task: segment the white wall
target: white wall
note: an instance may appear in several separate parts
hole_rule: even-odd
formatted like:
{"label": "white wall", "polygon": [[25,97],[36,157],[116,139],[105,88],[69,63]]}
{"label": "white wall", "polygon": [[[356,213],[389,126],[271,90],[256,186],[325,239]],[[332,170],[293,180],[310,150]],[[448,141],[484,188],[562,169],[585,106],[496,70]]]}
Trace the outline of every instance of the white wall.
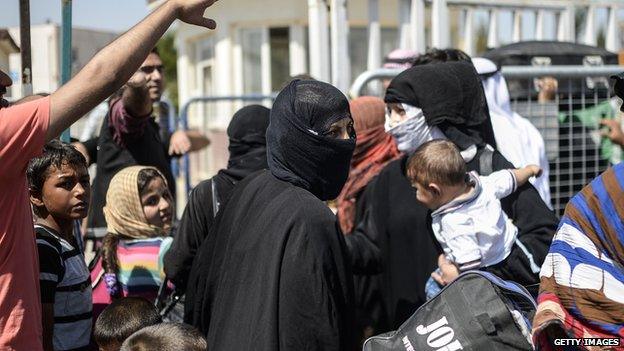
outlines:
{"label": "white wall", "polygon": [[[58,89],[60,80],[61,49],[60,28],[57,24],[41,24],[31,26],[31,53],[33,81],[33,93],[43,92],[50,93]],[[73,73],[75,73],[85,65],[95,53],[113,40],[118,34],[86,29],[75,28],[72,31],[72,47],[75,54],[73,65]],[[10,56],[10,72],[16,72],[20,77],[21,67],[21,55],[17,53]],[[20,46],[20,34],[19,27],[13,27],[8,29],[18,46]],[[12,87],[13,98],[21,98],[21,85],[18,80]]]}

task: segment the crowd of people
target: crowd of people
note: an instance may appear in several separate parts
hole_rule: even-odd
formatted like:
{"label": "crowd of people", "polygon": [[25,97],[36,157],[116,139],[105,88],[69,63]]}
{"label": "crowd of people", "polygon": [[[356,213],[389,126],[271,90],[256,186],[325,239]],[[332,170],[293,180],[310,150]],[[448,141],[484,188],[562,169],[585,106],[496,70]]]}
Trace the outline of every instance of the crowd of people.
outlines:
{"label": "crowd of people", "polygon": [[[10,104],[1,97],[12,80],[0,70],[0,350],[357,350],[366,338],[394,330],[465,271],[482,270],[523,286],[538,302],[532,337],[535,348],[550,350],[556,337],[624,337],[624,165],[613,166],[572,199],[560,220],[551,209],[547,159],[541,134],[529,121],[511,110],[507,85],[495,63],[454,49],[432,50],[420,54],[401,49],[388,55],[386,66],[404,71],[384,84],[385,98],[367,96],[350,100],[332,85],[302,75],[287,82],[270,108],[249,104],[234,114],[227,129],[229,158],[227,167],[192,189],[180,221],[176,219],[174,181],[169,159],[205,147],[210,142],[201,131],[170,132],[158,106],[163,90],[163,64],[154,46],[175,19],[213,29],[217,23],[202,16],[215,0],[169,0],[100,52],[71,81],[49,96],[35,96]],[[87,218],[89,225],[107,228],[95,259],[86,264],[81,222]],[[90,129],[79,143],[67,144],[55,139],[65,129],[97,106]],[[616,123],[605,121],[610,130],[604,136],[624,145],[624,134]],[[91,181],[88,166],[97,163],[97,176]],[[179,315],[170,314],[178,304]]]}

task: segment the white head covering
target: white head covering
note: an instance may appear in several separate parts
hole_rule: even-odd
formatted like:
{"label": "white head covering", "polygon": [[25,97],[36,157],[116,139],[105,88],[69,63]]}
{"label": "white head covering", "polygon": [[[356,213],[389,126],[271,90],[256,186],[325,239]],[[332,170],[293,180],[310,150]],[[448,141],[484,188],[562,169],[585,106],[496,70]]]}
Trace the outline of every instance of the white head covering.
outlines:
{"label": "white head covering", "polygon": [[544,141],[540,133],[529,120],[512,111],[510,103],[510,97],[506,82],[495,63],[485,58],[473,58],[472,61],[478,74],[482,76],[482,81],[498,149],[504,157],[517,167],[521,167],[531,164],[538,164],[544,172],[540,178],[531,179],[531,183],[535,186],[545,203],[550,207],[550,191],[548,179],[549,175],[549,166],[545,151]]}

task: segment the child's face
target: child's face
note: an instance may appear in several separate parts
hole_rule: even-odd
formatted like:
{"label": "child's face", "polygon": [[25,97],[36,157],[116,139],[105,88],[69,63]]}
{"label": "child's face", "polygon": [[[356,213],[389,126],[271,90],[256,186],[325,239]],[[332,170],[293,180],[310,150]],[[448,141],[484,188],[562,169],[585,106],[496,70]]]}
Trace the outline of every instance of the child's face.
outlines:
{"label": "child's face", "polygon": [[161,177],[156,177],[149,182],[144,192],[141,196],[141,202],[146,219],[148,223],[164,229],[170,228],[172,219],[173,207],[172,197],[167,186]]}
{"label": "child's face", "polygon": [[65,219],[81,219],[86,217],[88,213],[90,198],[90,179],[86,167],[69,165],[63,163],[60,168],[53,166],[49,169],[48,175],[43,185],[41,197],[38,199],[46,209],[47,212],[54,217]]}

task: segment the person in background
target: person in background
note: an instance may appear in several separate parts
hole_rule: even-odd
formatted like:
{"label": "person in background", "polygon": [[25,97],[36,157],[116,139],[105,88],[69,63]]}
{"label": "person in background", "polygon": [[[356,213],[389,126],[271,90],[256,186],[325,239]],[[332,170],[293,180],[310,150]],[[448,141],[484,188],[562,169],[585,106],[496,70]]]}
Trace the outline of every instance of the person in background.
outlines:
{"label": "person in background", "polygon": [[498,151],[510,162],[516,167],[522,167],[532,164],[539,165],[542,170],[542,177],[529,179],[547,205],[552,209],[549,180],[549,165],[542,135],[528,119],[524,118],[511,110],[509,91],[505,79],[494,62],[484,58],[473,58],[472,62],[481,78],[483,85]]}
{"label": "person in background", "polygon": [[142,296],[154,302],[164,277],[162,258],[173,240],[169,236],[174,210],[173,201],[164,176],[154,167],[132,166],[123,169],[114,176],[109,187],[104,211],[106,218],[108,232],[103,240],[100,259],[92,273],[94,284],[94,315],[97,316],[102,309],[117,298],[129,296]]}
{"label": "person in background", "polygon": [[144,298],[138,297],[124,297],[114,301],[104,309],[95,322],[93,336],[99,347],[99,351],[119,351],[124,341],[134,333],[146,327],[162,323],[162,318],[156,308],[151,302]]}
{"label": "person in background", "polygon": [[[416,197],[406,174],[407,159],[421,144],[434,139],[446,139],[454,143],[459,149],[468,171],[476,171],[482,174],[503,169],[513,168],[512,164],[492,148],[496,143],[489,120],[487,104],[480,79],[471,62],[449,62],[420,65],[402,72],[391,83],[386,93],[385,102],[390,112],[387,118],[387,131],[396,139],[399,150],[405,153],[406,157],[390,162],[366,188],[360,199],[365,206],[364,214],[351,235],[345,237],[355,275],[381,274],[383,303],[380,307],[386,316],[387,324],[380,326],[379,333],[394,330],[412,315],[414,311],[426,301],[425,286],[433,271],[438,267],[438,258],[441,251],[430,226],[430,212]],[[539,243],[543,250],[531,253],[539,266],[543,260],[557,225],[557,218],[543,202],[533,187],[526,184],[514,193],[501,201],[502,208],[518,228],[518,239],[528,246]]]}
{"label": "person in background", "polygon": [[185,290],[192,263],[198,249],[212,228],[214,220],[220,208],[224,206],[236,184],[249,175],[257,171],[268,168],[266,156],[266,130],[269,124],[270,109],[260,105],[251,105],[242,108],[234,114],[227,129],[227,134],[229,138],[229,158],[227,168],[221,170],[212,178],[201,182],[189,193],[189,199],[173,242],[164,259],[165,270],[167,277],[173,281],[179,293]]}
{"label": "person in background", "polygon": [[45,350],[67,350],[87,347],[90,343],[92,306],[90,276],[79,242],[74,234],[75,221],[85,218],[88,212],[90,196],[90,184],[86,161],[82,155],[71,146],[53,139],[45,145],[43,155],[30,160],[27,172],[31,203],[36,216],[35,229],[39,261],[41,299],[42,307],[43,344]]}
{"label": "person in background", "polygon": [[[337,200],[337,215],[342,232],[346,235],[350,234],[363,215],[364,208],[359,200],[366,187],[387,164],[401,156],[394,140],[384,129],[385,115],[385,104],[381,98],[366,96],[350,101],[350,108],[357,136],[356,147],[351,162],[349,176]],[[375,321],[381,319],[379,306],[381,302],[379,285],[380,281],[379,276],[356,276],[354,282],[356,301],[356,322],[362,341],[373,335],[377,329]]]}
{"label": "person in background", "polygon": [[158,125],[153,116],[153,105],[160,101],[164,87],[163,64],[157,50],[153,49],[133,76],[126,84],[119,96],[111,98],[109,113],[103,122],[97,146],[97,161],[96,176],[93,183],[93,201],[88,223],[88,227],[106,227],[103,210],[106,191],[113,176],[123,168],[134,165],[153,166],[165,175],[171,192],[175,200],[175,184],[170,165],[170,157],[201,149],[209,144],[209,140],[199,131],[178,131],[169,136],[168,126]]}
{"label": "person in background", "polygon": [[44,143],[56,137],[73,123],[122,86],[134,73],[162,35],[177,18],[187,23],[215,29],[217,22],[203,17],[205,10],[213,4],[215,0],[169,0],[151,13],[143,20],[96,54],[90,62],[68,82],[48,97],[11,107],[3,97],[7,87],[12,84],[10,77],[0,70],[0,195],[0,267],[0,349],[42,350],[42,336],[38,262],[32,216],[27,185],[26,170],[29,160],[41,154]]}
{"label": "person in background", "polygon": [[[418,57],[418,53],[416,51],[405,49],[396,49],[387,54],[382,65],[382,68],[391,69],[397,69],[404,70],[412,67],[413,61]],[[383,80],[383,87],[385,91],[390,82],[388,78],[387,80]]]}
{"label": "person in background", "polygon": [[185,321],[199,328],[207,337],[209,348],[214,351],[243,350],[285,351],[290,350],[351,350],[353,346],[353,283],[343,239],[333,214],[323,201],[336,198],[347,178],[351,156],[356,144],[348,101],[341,91],[326,83],[306,80],[293,80],[277,97],[271,111],[270,123],[266,133],[268,170],[258,172],[239,183],[227,202],[221,209],[210,235],[205,239],[194,260],[186,292]]}
{"label": "person in background", "polygon": [[185,324],[179,323],[163,323],[144,328],[136,332],[127,339],[123,344],[120,351],[145,351],[149,350],[170,351],[176,351],[180,350],[191,351],[207,351],[208,348],[206,340],[197,329]]}

